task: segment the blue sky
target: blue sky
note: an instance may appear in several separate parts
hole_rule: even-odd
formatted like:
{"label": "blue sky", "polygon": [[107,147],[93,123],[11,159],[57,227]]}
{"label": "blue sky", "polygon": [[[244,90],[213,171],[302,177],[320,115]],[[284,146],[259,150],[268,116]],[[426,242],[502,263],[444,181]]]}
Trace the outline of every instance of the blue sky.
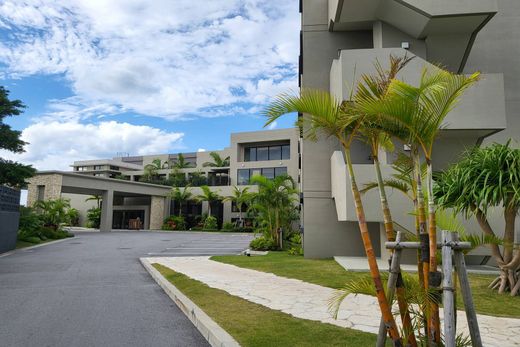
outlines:
{"label": "blue sky", "polygon": [[[133,155],[218,149],[228,146],[230,132],[258,130],[263,128],[264,120],[258,113],[276,94],[297,89],[297,70],[299,23],[298,1],[224,0],[207,2],[202,8],[197,2],[184,0],[113,0],[109,1],[81,0],[31,1],[26,1],[4,1],[0,3],[0,83],[11,91],[11,97],[21,99],[27,106],[25,114],[7,121],[16,129],[23,130],[23,138],[29,143],[24,154],[17,155],[1,152],[1,156],[32,164],[39,169],[65,169],[75,160],[114,156],[118,152],[128,152]],[[295,115],[278,120],[276,128],[293,127]]]}

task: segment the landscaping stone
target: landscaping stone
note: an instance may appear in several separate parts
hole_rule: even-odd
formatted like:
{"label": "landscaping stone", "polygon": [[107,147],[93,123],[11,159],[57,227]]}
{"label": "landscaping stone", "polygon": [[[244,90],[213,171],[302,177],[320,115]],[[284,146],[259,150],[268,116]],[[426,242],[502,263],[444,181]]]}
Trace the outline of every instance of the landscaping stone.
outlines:
{"label": "landscaping stone", "polygon": [[[376,298],[368,295],[349,295],[344,301],[340,308],[337,320],[333,318],[328,308],[330,299],[335,293],[334,289],[312,284],[295,279],[284,278],[273,274],[238,267],[213,261],[206,257],[157,257],[148,259],[154,263],[159,263],[187,276],[204,283],[211,287],[223,290],[231,294],[261,305],[287,313],[299,318],[313,320],[372,333],[377,333],[379,328],[380,314]],[[520,319],[497,317],[482,315],[478,315],[478,319],[481,330],[482,339],[485,346],[509,347],[520,346],[518,330],[520,326]],[[469,335],[467,322],[464,311],[457,311],[457,332]]]}

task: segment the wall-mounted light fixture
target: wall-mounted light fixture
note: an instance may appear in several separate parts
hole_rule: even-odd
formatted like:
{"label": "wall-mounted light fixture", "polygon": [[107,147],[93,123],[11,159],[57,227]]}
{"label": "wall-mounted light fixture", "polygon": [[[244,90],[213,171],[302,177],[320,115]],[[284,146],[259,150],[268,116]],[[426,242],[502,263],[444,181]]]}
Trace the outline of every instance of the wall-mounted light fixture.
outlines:
{"label": "wall-mounted light fixture", "polygon": [[408,42],[401,42],[401,48],[406,49],[408,50],[410,47],[410,43]]}

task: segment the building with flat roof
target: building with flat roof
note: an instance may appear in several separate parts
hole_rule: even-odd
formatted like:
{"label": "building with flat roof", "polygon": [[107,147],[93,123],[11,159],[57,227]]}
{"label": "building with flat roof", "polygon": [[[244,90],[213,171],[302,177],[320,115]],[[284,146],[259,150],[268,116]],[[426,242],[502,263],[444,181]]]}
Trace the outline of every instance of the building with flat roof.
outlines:
{"label": "building with flat roof", "polygon": [[[423,68],[434,69],[439,65],[454,73],[471,73],[478,70],[482,72],[481,81],[464,95],[463,100],[449,115],[444,129],[434,147],[434,170],[440,170],[457,160],[463,150],[479,144],[511,137],[518,139],[520,128],[518,84],[520,80],[517,58],[520,50],[515,38],[520,31],[520,2],[515,0],[301,0],[300,5],[302,23],[300,39],[300,87],[329,91],[340,100],[348,98],[356,81],[362,74],[375,72],[374,64],[378,62],[388,67],[389,55],[415,57],[397,77],[409,83],[418,84]],[[365,256],[360,237],[353,200],[347,184],[348,178],[340,146],[336,140],[323,138],[316,142],[303,139],[301,144],[302,162],[302,179],[304,243],[305,256],[312,258],[339,256]],[[374,190],[363,196],[370,232],[377,256],[385,256],[384,244],[385,238],[378,192]],[[376,179],[369,148],[359,141],[353,145],[352,155],[359,186]],[[399,223],[414,231],[413,219],[408,216],[414,205],[399,193],[388,190],[388,194],[394,218]],[[383,173],[388,176],[392,171],[390,166],[395,159],[395,154],[381,153],[380,160],[383,165]],[[476,225],[469,223],[469,230],[480,230]],[[401,144],[397,151],[407,151],[406,147]]]}
{"label": "building with flat roof", "polygon": [[[229,165],[218,167],[205,164],[214,162],[209,151],[182,154],[184,161],[183,168],[178,168],[179,154],[166,154],[118,157],[106,159],[77,161],[73,163],[71,172],[41,172],[29,180],[28,206],[38,200],[62,197],[70,199],[72,206],[80,211],[80,225],[86,225],[86,211],[97,204],[96,200],[84,201],[91,195],[101,195],[103,203],[102,222],[101,230],[127,229],[129,220],[139,217],[145,229],[161,229],[164,218],[172,214],[177,214],[180,207],[175,205],[167,195],[171,189],[171,179],[175,178],[179,182],[198,182],[189,188],[194,196],[201,194],[200,185],[206,185],[223,197],[232,195],[233,186],[242,188],[249,185],[249,178],[258,174],[270,178],[288,173],[298,184],[299,180],[299,130],[295,128],[263,131],[235,133],[231,135],[230,146],[222,150],[213,151],[223,159],[229,156]],[[214,203],[211,207],[212,215],[216,216],[219,223],[236,221],[240,212],[230,201]],[[182,206],[183,213],[187,218],[208,212],[208,203],[192,201]],[[142,182],[146,166],[158,159],[161,166],[156,171],[155,181]],[[256,186],[249,186],[253,191]]]}

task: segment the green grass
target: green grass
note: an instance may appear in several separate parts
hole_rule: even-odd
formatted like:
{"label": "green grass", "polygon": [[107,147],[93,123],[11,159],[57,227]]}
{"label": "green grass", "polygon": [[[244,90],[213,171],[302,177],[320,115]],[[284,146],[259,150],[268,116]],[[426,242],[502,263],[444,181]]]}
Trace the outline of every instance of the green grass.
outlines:
{"label": "green grass", "polygon": [[211,288],[206,285],[158,264],[152,264],[165,278],[179,289],[204,311],[243,346],[346,346],[374,346],[376,339],[375,335],[319,322],[297,318],[279,311],[269,309],[265,307],[231,295],[221,290]]}
{"label": "green grass", "polygon": [[[369,277],[368,273],[347,271],[332,259],[323,259],[319,260],[307,259],[301,256],[292,256],[284,252],[271,252],[267,255],[254,257],[238,256],[213,256],[212,260],[260,271],[273,273],[279,276],[298,279],[308,282],[336,289],[343,287],[346,283]],[[469,274],[475,306],[477,313],[498,316],[520,318],[520,296],[512,297],[508,294],[500,295],[487,287],[496,276]],[[463,309],[462,298],[458,292],[457,305],[459,309]]]}

